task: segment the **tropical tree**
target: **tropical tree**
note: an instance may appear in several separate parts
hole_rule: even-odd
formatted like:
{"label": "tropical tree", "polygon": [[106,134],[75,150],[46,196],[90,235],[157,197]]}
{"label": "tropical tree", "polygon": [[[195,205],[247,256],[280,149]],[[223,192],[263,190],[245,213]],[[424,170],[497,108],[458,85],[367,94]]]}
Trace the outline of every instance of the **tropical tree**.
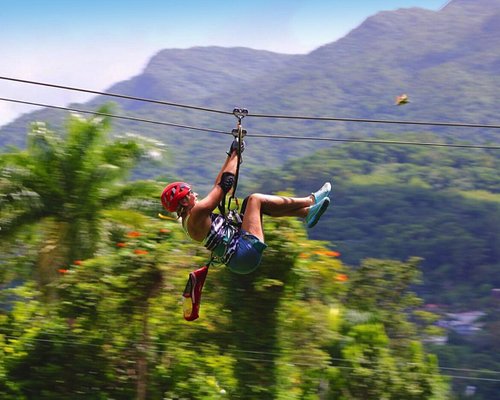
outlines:
{"label": "tropical tree", "polygon": [[[353,400],[369,398],[380,399],[443,400],[448,398],[434,358],[427,355],[417,339],[398,344],[390,335],[384,312],[379,314],[368,302],[357,311],[353,304],[358,300],[350,285],[359,286],[362,278],[341,263],[339,253],[325,248],[322,243],[308,240],[298,221],[282,219],[266,221],[266,241],[269,245],[261,267],[250,276],[239,276],[214,264],[204,288],[201,317],[195,322],[185,322],[182,317],[181,296],[188,272],[207,261],[208,251],[187,240],[180,224],[137,215],[127,210],[128,221],[117,222],[121,213],[108,210],[106,218],[114,220],[107,251],[63,270],[57,283],[58,301],[48,308],[33,295],[35,286],[27,284],[5,291],[11,298],[9,310],[0,311],[0,398],[13,399],[144,399],[168,398],[205,399],[334,399]],[[369,264],[390,270],[405,266],[385,261],[370,260]],[[382,288],[372,288],[371,295],[378,299],[387,294]],[[406,292],[401,290],[400,295],[388,300],[400,303]],[[388,304],[386,309],[396,313],[399,306]],[[392,280],[407,279],[397,276]]]}
{"label": "tropical tree", "polygon": [[374,313],[384,325],[389,337],[397,341],[401,341],[405,339],[415,339],[417,332],[415,328],[408,318],[408,313],[413,311],[417,306],[421,305],[421,300],[410,290],[412,285],[420,282],[419,259],[414,257],[405,262],[390,260],[367,259],[363,261],[361,266],[353,273],[347,299],[348,306],[356,310]]}
{"label": "tropical tree", "polygon": [[[36,277],[41,287],[52,281],[61,267],[75,260],[85,259],[95,254],[100,239],[99,228],[102,215],[101,211],[111,207],[144,187],[139,184],[124,184],[124,179],[145,153],[147,146],[135,137],[120,137],[112,140],[107,137],[110,127],[109,118],[97,116],[86,119],[74,115],[69,118],[66,135],[59,135],[48,129],[45,123],[37,122],[32,125],[25,150],[8,152],[0,155],[0,234],[4,246],[9,242],[11,247],[14,239],[29,227],[37,226],[31,239],[38,243],[36,259]],[[99,109],[100,114],[106,114],[107,107]]]}

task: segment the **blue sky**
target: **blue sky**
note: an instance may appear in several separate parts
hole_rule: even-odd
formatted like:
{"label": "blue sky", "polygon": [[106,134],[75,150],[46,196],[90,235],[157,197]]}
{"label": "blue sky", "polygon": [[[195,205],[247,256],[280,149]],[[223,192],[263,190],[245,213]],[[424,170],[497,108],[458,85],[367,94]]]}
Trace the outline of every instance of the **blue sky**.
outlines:
{"label": "blue sky", "polygon": [[[228,47],[239,46],[292,54],[307,53],[322,45],[338,40],[360,24],[368,17],[380,11],[393,10],[400,8],[417,7],[438,11],[447,0],[255,0],[248,1],[204,0],[84,0],[17,0],[2,2],[0,12],[1,35],[0,40],[0,75],[100,90],[104,90],[112,84],[140,73],[150,58],[161,49],[214,45]],[[89,95],[45,89],[0,81],[0,96],[65,106],[71,102],[87,100]],[[7,123],[20,114],[33,108],[0,102],[0,125]]]}

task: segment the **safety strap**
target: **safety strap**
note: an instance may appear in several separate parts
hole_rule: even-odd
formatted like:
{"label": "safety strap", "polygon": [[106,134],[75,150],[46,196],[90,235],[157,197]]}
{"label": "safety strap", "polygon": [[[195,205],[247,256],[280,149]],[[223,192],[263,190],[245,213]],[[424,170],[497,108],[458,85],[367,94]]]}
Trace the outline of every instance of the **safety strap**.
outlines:
{"label": "safety strap", "polygon": [[238,120],[236,129],[232,129],[233,136],[238,139],[237,158],[237,165],[232,193],[228,201],[226,214],[226,197],[224,196],[218,207],[222,215],[231,223],[237,225],[241,225],[241,218],[237,210],[238,209],[231,210],[231,203],[234,198],[237,208],[239,205],[236,195],[236,191],[238,183],[240,167],[242,160],[241,154],[243,138],[246,134],[246,130],[242,129],[242,119],[248,114],[248,110],[244,108],[233,108],[233,114]]}
{"label": "safety strap", "polygon": [[230,210],[231,202],[234,198],[238,207],[238,200],[236,196],[236,192],[238,183],[240,167],[242,160],[242,155],[241,157],[242,149],[242,145],[243,139],[246,134],[246,130],[242,129],[242,119],[248,114],[248,110],[243,108],[234,108],[233,111],[233,115],[238,119],[237,128],[232,130],[233,136],[238,139],[237,158],[237,166],[235,175],[235,179],[232,193],[229,199],[228,206],[228,210]]}

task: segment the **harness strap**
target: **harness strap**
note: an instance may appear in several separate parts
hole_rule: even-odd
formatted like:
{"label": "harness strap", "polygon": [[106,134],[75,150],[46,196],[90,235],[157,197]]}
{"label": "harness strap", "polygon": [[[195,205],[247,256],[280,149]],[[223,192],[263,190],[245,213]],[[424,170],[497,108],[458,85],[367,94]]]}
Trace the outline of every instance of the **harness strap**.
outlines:
{"label": "harness strap", "polygon": [[235,200],[237,207],[239,206],[238,199],[236,196],[236,191],[238,183],[240,167],[242,160],[242,146],[243,138],[246,134],[246,130],[243,129],[241,123],[243,118],[248,114],[248,109],[236,108],[233,110],[233,114],[238,119],[237,128],[232,130],[233,136],[238,139],[237,158],[237,164],[232,193],[228,200],[227,209],[228,215],[226,212],[226,196],[224,196],[219,205],[218,208],[220,212],[228,222],[237,226],[241,226],[241,218],[236,209],[232,210],[230,209],[232,200]]}
{"label": "harness strap", "polygon": [[242,146],[243,138],[246,134],[246,130],[242,129],[242,120],[248,113],[247,109],[234,108],[233,113],[238,120],[237,128],[232,131],[233,136],[238,139],[237,158],[237,165],[234,182],[232,195],[229,199],[228,206],[228,211],[230,208],[232,199],[236,199],[235,200],[238,207],[238,200],[236,196],[236,192],[238,183],[240,167],[242,160],[242,155],[241,157],[242,150]]}

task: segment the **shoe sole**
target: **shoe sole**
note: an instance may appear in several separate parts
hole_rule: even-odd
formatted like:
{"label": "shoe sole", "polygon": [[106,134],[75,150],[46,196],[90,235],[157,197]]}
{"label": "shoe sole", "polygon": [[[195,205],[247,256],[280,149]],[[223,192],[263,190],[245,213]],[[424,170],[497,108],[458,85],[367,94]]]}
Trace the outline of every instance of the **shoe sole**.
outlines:
{"label": "shoe sole", "polygon": [[[186,287],[183,294],[184,302],[190,302],[190,307],[184,308],[184,318],[188,321],[192,321],[196,320],[199,316],[199,311],[204,283],[208,272],[208,267],[202,271],[198,270],[190,273]],[[199,272],[199,276],[197,276],[196,272]]]}
{"label": "shoe sole", "polygon": [[308,224],[308,228],[313,228],[318,222],[323,213],[325,212],[328,207],[330,203],[330,202],[329,198],[325,198],[323,201],[323,203],[311,222]]}

